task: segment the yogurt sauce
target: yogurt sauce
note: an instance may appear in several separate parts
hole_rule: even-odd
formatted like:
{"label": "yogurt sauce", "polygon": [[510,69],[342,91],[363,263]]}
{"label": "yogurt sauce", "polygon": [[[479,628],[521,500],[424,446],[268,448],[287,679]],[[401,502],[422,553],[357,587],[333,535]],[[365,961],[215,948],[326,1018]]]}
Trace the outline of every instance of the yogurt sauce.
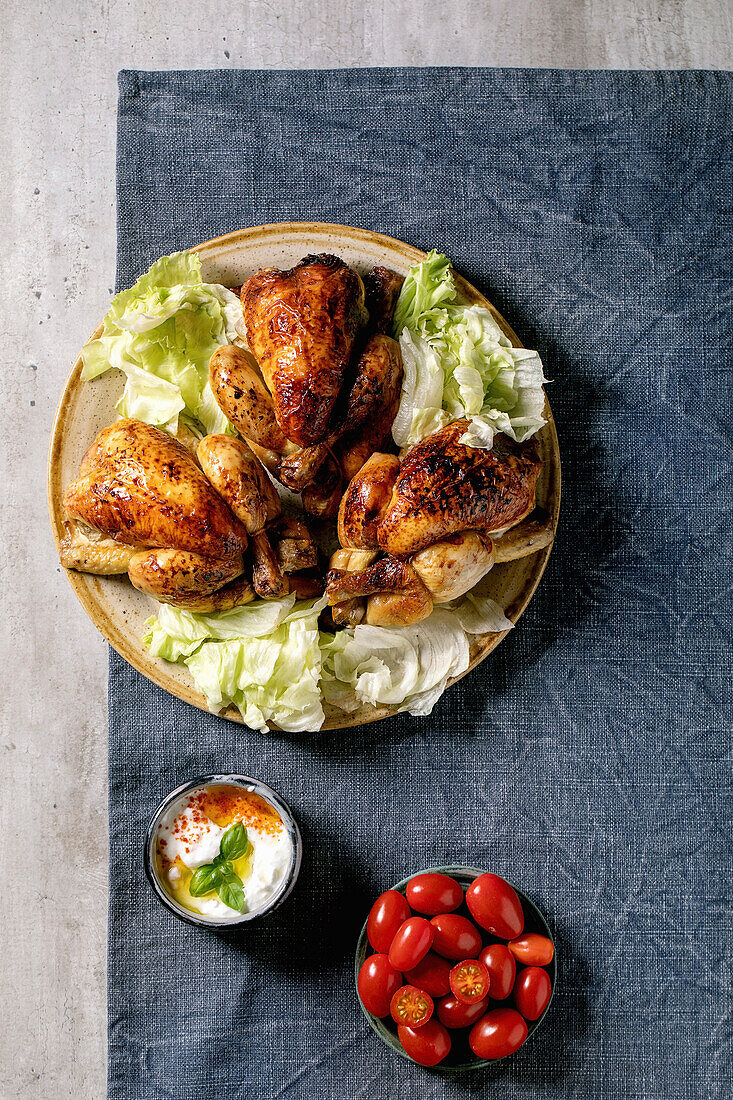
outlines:
{"label": "yogurt sauce", "polygon": [[[159,822],[155,837],[156,864],[160,880],[168,893],[183,907],[206,917],[224,922],[237,918],[244,912],[254,913],[266,907],[279,891],[287,875],[292,856],[292,843],[278,811],[259,794],[233,784],[195,788],[172,803]],[[233,869],[242,881],[245,901],[243,910],[233,909],[219,898],[216,890],[194,898],[189,889],[193,872],[203,865],[213,863],[220,852],[223,835],[239,821],[244,825],[251,846],[245,854],[232,861]]]}

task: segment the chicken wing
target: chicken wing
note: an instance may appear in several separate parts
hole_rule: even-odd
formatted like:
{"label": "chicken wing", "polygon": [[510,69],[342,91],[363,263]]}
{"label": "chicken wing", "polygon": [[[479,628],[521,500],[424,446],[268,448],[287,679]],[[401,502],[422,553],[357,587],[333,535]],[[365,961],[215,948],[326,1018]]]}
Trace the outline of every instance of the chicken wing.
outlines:
{"label": "chicken wing", "polygon": [[433,598],[420,577],[410,564],[387,555],[360,571],[354,572],[331,568],[327,576],[326,592],[332,606],[357,597],[367,596],[366,623],[375,626],[399,626],[420,622],[431,614],[433,607]]}
{"label": "chicken wing", "polygon": [[400,291],[404,282],[404,277],[385,267],[377,266],[366,274],[364,281],[366,297],[366,304],[369,315],[369,326],[375,333],[392,334],[394,314]]}
{"label": "chicken wing", "polygon": [[251,276],[243,285],[241,295],[248,342],[272,395],[277,422],[287,438],[303,447],[320,442],[326,434],[333,409],[345,377],[357,333],[365,318],[365,294],[362,279],[337,256],[323,255],[306,257],[291,270],[264,269]]}

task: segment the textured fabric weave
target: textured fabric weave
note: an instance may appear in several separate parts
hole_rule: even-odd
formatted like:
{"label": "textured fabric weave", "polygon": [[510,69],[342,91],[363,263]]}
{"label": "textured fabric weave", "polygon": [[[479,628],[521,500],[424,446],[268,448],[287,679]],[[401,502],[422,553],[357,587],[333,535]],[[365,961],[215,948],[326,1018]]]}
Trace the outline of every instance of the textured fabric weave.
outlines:
{"label": "textured fabric weave", "polygon": [[[358,71],[121,73],[118,140],[119,286],[129,285],[158,256],[239,227],[281,220],[323,220],[358,225],[447,252],[545,361],[563,457],[563,508],[557,542],[540,589],[518,627],[483,666],[446,694],[429,719],[401,718],[343,733],[263,736],[191,709],[149,684],[112,653],[109,696],[111,868],[109,975],[110,1096],[115,1100],[357,1100],[480,1096],[716,1100],[730,1096],[731,646],[731,268],[733,264],[732,81],[731,74],[395,69]],[[486,866],[516,881],[543,908],[558,938],[559,981],[551,1012],[541,1030],[515,1058],[486,1074],[448,1080],[389,1054],[362,1018],[352,986],[353,947],[371,898],[412,869],[449,862]],[[297,891],[276,917],[240,936],[197,931],[164,912],[144,881],[141,850],[147,819],[163,794],[194,775],[230,769],[266,780],[292,804],[304,832],[305,856]]]}

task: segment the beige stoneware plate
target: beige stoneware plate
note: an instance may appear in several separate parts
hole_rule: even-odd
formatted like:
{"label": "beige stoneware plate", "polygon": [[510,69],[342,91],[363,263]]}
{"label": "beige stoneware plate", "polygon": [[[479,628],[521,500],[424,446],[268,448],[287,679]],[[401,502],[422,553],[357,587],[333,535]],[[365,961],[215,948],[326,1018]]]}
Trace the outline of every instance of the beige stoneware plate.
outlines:
{"label": "beige stoneware plate", "polygon": [[[378,263],[404,274],[426,254],[393,238],[357,228],[321,223],[280,223],[236,231],[197,246],[205,280],[231,286],[240,284],[262,266],[291,267],[308,253],[334,252],[362,273]],[[141,641],[145,621],[154,611],[154,603],[131,586],[125,577],[99,577],[68,570],[67,578],[88,616],[110,644],[126,660],[153,683],[194,706],[207,711],[205,699],[196,690],[186,667],[151,657]],[[64,533],[63,490],[77,475],[81,459],[97,432],[116,418],[115,405],[122,392],[124,378],[117,370],[86,384],[81,378],[82,362],[78,356],[66,383],[53,426],[48,465],[48,495],[52,528],[57,548]],[[514,623],[526,608],[543,574],[551,547],[518,561],[495,566],[490,575],[490,592]],[[548,423],[537,438],[544,466],[537,488],[537,501],[551,513],[556,527],[560,504],[561,474],[557,435],[548,401],[544,411]],[[374,721],[394,713],[394,708],[365,706],[351,715],[327,705],[324,729],[339,729]],[[513,331],[490,303],[465,280],[456,279],[461,293],[467,301],[489,307],[514,346],[522,346]],[[472,639],[470,672],[498,645],[506,633],[489,633]],[[222,716],[241,723],[239,712],[231,706]],[[100,336],[101,323],[91,337]]]}

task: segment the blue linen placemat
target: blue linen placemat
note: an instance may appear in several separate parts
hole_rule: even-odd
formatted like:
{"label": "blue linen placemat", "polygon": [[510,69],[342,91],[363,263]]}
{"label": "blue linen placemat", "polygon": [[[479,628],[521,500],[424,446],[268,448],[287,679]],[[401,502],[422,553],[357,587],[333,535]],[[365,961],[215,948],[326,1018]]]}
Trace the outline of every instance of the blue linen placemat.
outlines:
{"label": "blue linen placemat", "polygon": [[[112,652],[109,693],[111,894],[109,944],[109,1095],[115,1100],[389,1099],[479,1096],[715,1099],[730,1096],[731,644],[730,570],[733,205],[731,74],[438,69],[315,72],[122,72],[120,78],[118,157],[118,286],[129,285],[157,256],[239,227],[281,220],[324,220],[359,225],[446,252],[545,360],[562,449],[564,502],[557,542],[540,589],[518,627],[482,667],[446,693],[428,720],[403,717],[345,733],[265,736],[198,712],[153,687]],[[453,861],[486,866],[514,880],[540,903],[557,935],[560,979],[546,1024],[515,1058],[486,1074],[448,1080],[393,1057],[370,1031],[354,998],[353,943],[370,901],[388,884],[423,866]],[[273,785],[293,806],[304,833],[305,857],[297,890],[278,916],[240,936],[199,932],[163,912],[144,880],[140,847],[148,819],[160,797],[190,776],[227,769],[249,773]]]}

